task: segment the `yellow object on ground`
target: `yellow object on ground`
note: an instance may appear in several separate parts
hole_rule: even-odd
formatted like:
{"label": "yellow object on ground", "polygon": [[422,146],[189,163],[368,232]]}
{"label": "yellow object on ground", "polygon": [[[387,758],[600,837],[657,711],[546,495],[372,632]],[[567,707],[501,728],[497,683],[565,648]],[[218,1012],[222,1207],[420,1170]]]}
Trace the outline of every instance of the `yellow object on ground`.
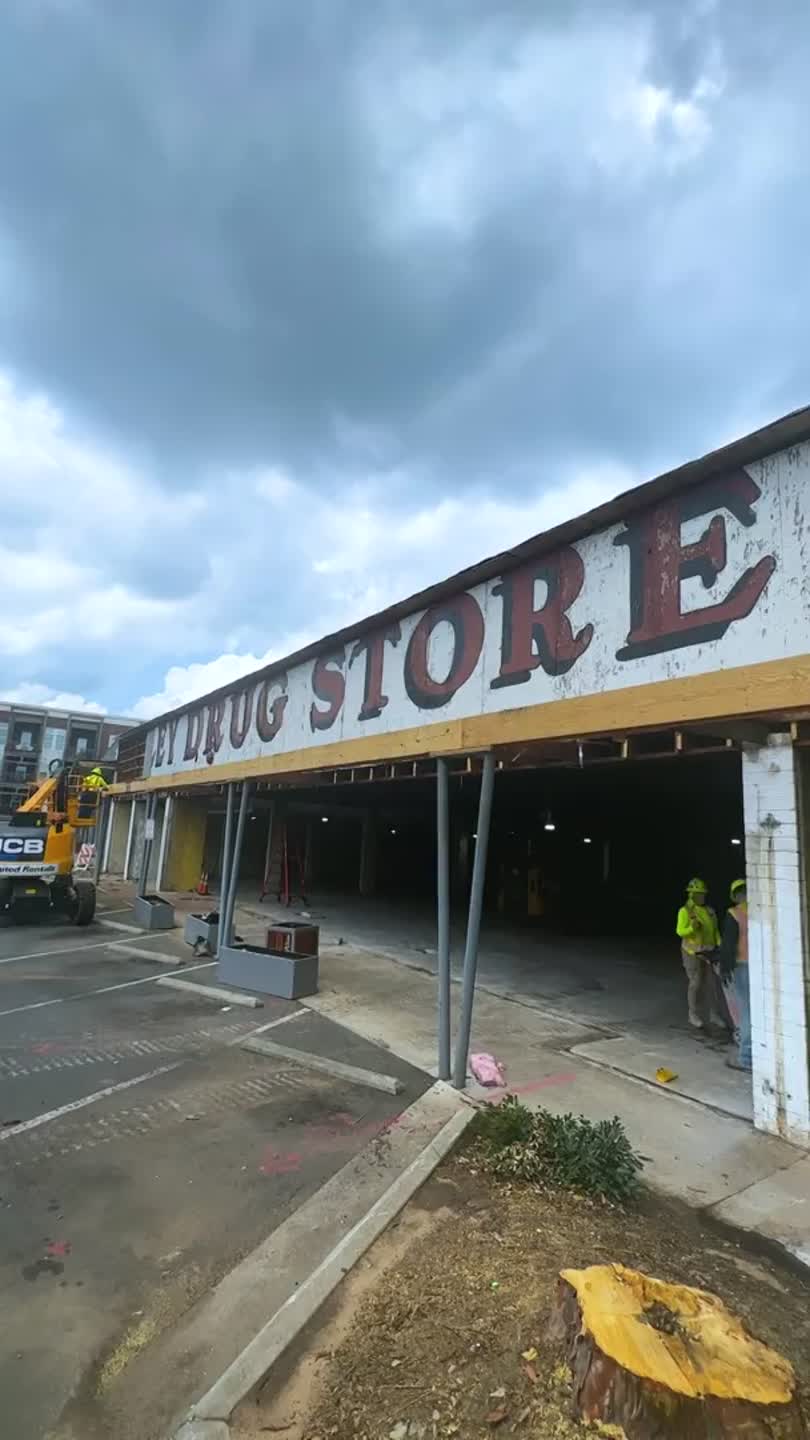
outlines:
{"label": "yellow object on ground", "polygon": [[656,1071],[655,1077],[658,1082],[662,1084],[668,1084],[679,1078],[678,1074],[665,1067],[659,1067]]}
{"label": "yellow object on ground", "polygon": [[673,1392],[693,1399],[712,1397],[752,1402],[761,1406],[790,1404],[796,1387],[792,1366],[782,1356],[748,1334],[741,1323],[715,1295],[693,1288],[664,1282],[618,1264],[561,1271],[561,1277],[576,1293],[584,1328],[601,1351],[624,1370]]}

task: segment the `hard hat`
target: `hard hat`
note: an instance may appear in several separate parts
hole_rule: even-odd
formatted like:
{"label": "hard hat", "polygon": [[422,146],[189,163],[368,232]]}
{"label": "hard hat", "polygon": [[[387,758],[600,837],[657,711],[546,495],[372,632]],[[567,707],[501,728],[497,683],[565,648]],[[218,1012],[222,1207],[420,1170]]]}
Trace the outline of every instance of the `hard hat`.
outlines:
{"label": "hard hat", "polygon": [[739,890],[747,888],[746,879],[738,879],[731,883],[730,892],[731,897],[733,898]]}
{"label": "hard hat", "polygon": [[708,893],[708,886],[702,879],[695,877],[688,882],[687,889],[687,893],[690,894],[701,892]]}

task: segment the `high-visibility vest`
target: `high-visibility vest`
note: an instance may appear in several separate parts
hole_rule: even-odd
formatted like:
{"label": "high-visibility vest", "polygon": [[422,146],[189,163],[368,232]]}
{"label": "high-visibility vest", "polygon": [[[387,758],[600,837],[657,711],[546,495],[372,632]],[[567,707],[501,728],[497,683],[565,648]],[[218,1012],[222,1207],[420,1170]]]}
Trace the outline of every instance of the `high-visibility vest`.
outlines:
{"label": "high-visibility vest", "polygon": [[747,901],[732,907],[729,912],[734,918],[737,923],[739,931],[736,956],[737,964],[748,964],[748,918]]}
{"label": "high-visibility vest", "polygon": [[700,951],[715,949],[719,943],[719,935],[716,914],[712,907],[695,905],[692,913],[687,906],[681,907],[678,913],[676,932],[680,939],[684,952],[690,956]]}

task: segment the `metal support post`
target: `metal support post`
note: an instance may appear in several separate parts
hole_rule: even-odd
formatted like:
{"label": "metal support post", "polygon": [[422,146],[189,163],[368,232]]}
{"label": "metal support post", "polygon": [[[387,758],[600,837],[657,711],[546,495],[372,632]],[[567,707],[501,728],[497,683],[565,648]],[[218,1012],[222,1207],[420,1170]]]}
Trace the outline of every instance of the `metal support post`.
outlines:
{"label": "metal support post", "polygon": [[494,783],[495,763],[494,753],[490,751],[484,757],[478,812],[477,831],[469,905],[463,971],[461,1015],[454,1062],[453,1081],[454,1087],[461,1090],[465,1087],[475,989],[480,929]]}
{"label": "metal support post", "polygon": [[172,796],[170,792],[165,798],[156,876],[156,888],[159,893],[163,885],[165,860],[168,838],[172,815]]}
{"label": "metal support post", "polygon": [[154,825],[155,814],[157,802],[157,794],[153,791],[149,796],[147,803],[143,851],[139,884],[137,894],[142,898],[146,895],[148,887],[148,878],[153,842],[148,836],[150,822]]}
{"label": "metal support post", "polygon": [[230,782],[226,787],[226,806],[219,892],[219,905],[218,909],[219,917],[217,954],[225,942],[224,927],[228,901],[229,879],[230,878],[235,784]]}
{"label": "metal support post", "polygon": [[449,790],[447,761],[439,757],[437,761],[437,909],[438,949],[437,971],[438,979],[438,1077],[448,1081],[451,1073],[451,980],[450,957],[449,877],[450,869],[449,846]]}
{"label": "metal support post", "polygon": [[272,856],[272,847],[275,812],[275,797],[270,798],[268,813],[268,829],[263,871],[261,900],[267,892]]}
{"label": "metal support post", "polygon": [[103,861],[108,851],[112,825],[112,815],[115,803],[113,799],[108,800],[102,791],[99,800],[96,831],[96,843],[93,870],[94,883],[98,886],[103,867]]}
{"label": "metal support post", "polygon": [[245,781],[242,788],[232,859],[230,867],[229,891],[224,928],[224,945],[230,945],[232,937],[234,912],[239,879],[239,873],[247,807],[251,787],[249,782]]}
{"label": "metal support post", "polygon": [[129,871],[132,847],[137,800],[133,797],[130,801],[128,827],[123,872],[123,877],[125,880],[129,879]]}
{"label": "metal support post", "polygon": [[116,799],[113,797],[107,800],[108,813],[107,828],[100,873],[108,873],[116,809]]}

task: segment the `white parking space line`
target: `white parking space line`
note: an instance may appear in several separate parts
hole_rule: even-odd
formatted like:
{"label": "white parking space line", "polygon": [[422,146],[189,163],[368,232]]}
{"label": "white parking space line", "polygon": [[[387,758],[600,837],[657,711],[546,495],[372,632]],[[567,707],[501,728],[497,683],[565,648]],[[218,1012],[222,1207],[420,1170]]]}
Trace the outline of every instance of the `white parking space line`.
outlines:
{"label": "white parking space line", "polygon": [[135,925],[98,917],[96,921],[99,926],[137,935],[141,935],[145,933],[142,928]]}
{"label": "white parking space line", "polygon": [[109,942],[109,949],[114,953],[122,953],[129,956],[156,962],[165,965],[170,965],[176,968],[179,962],[179,956],[164,952],[152,951],[123,942]]}
{"label": "white parking space line", "polygon": [[183,1061],[178,1061],[171,1064],[159,1067],[135,1077],[108,1087],[18,1124],[0,1130],[0,1142],[34,1129],[42,1125],[108,1097],[114,1094],[179,1068]]}
{"label": "white parking space line", "polygon": [[[10,1008],[0,1012],[0,1018],[11,1015],[71,1002],[145,984],[158,984],[162,977],[153,974],[134,980],[121,982],[93,990]],[[186,966],[172,973],[184,975],[196,970],[213,967],[217,962],[211,961],[192,966]]]}
{"label": "white parking space line", "polygon": [[[263,1024],[248,1031],[249,1036],[259,1036],[271,1029],[297,1019],[306,1014],[311,1013],[304,1008],[303,1008]],[[227,1043],[234,1045],[241,1044],[243,1039],[246,1038],[244,1034],[233,1041]]]}
{"label": "white parking space line", "polygon": [[67,946],[55,946],[51,949],[38,952],[32,952],[25,954],[19,954],[0,958],[0,966],[15,962],[64,955],[102,947],[109,948],[111,943],[108,937],[106,940]]}

